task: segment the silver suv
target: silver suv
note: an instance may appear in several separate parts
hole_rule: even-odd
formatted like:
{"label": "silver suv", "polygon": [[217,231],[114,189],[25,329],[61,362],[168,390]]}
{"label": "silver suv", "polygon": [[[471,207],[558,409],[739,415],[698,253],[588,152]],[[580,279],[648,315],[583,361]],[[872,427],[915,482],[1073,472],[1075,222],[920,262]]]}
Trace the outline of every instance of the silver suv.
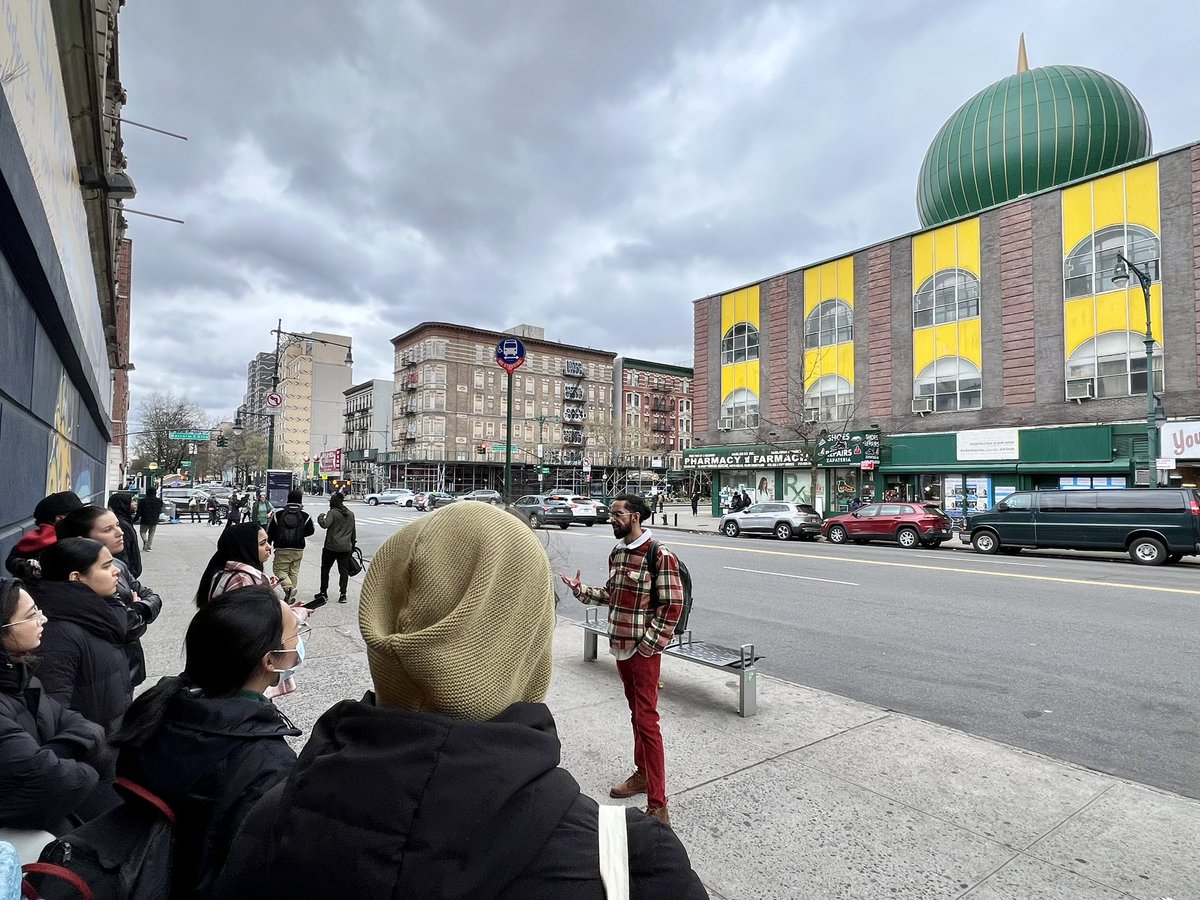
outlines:
{"label": "silver suv", "polygon": [[815,508],[808,504],[778,501],[767,501],[754,504],[742,510],[725,514],[720,520],[718,530],[730,537],[736,537],[740,534],[772,533],[779,540],[789,540],[795,537],[808,540],[816,540],[821,534],[822,520]]}

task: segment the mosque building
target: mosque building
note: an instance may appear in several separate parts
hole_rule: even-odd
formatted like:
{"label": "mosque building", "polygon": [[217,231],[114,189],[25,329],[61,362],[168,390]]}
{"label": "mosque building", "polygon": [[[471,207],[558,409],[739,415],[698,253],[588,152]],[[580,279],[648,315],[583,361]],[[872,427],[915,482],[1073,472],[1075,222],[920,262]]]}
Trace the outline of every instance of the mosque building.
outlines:
{"label": "mosque building", "polygon": [[852,499],[935,501],[953,515],[988,508],[1014,490],[1200,483],[1200,142],[1155,155],[1145,111],[1127,88],[1105,73],[1074,66],[1027,67],[1023,39],[1016,72],[981,91],[958,108],[935,136],[921,165],[916,194],[920,230],[695,300],[694,448],[685,454],[685,466],[712,474],[714,510],[742,488],[758,499],[812,502],[825,512],[844,511]]}

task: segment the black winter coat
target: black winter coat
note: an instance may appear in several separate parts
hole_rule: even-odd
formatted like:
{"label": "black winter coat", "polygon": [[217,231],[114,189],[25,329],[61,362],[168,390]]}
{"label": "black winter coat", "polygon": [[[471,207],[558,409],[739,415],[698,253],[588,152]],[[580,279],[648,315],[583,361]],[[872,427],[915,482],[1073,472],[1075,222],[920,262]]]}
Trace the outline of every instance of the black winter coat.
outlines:
{"label": "black winter coat", "polygon": [[[131,684],[135,687],[144,682],[147,676],[144,652],[140,640],[148,625],[156,619],[161,611],[162,601],[158,594],[133,577],[126,564],[117,559],[116,564],[119,573],[117,596],[127,608],[127,631],[125,648],[130,667]],[[136,593],[138,600],[133,600]]]}
{"label": "black winter coat", "polygon": [[[121,748],[117,771],[162,797],[177,814],[172,898],[216,898],[215,882],[224,864],[235,834],[253,805],[268,790],[296,768],[296,755],[285,739],[302,734],[269,701],[235,697],[210,699],[195,691],[185,691],[171,701],[161,726],[145,744]],[[126,724],[135,729],[137,706]]]}
{"label": "black winter coat", "polygon": [[305,538],[314,534],[315,528],[313,520],[302,508],[301,504],[288,504],[271,519],[267,528],[268,538],[275,549],[305,549],[306,543]]}
{"label": "black winter coat", "polygon": [[46,695],[38,679],[31,677],[27,664],[13,661],[0,652],[0,827],[61,832],[67,815],[82,809],[101,781],[112,779],[112,756],[105,743],[103,729]]}
{"label": "black winter coat", "polygon": [[127,492],[118,492],[110,496],[108,505],[117,517],[124,539],[124,547],[118,559],[127,564],[134,579],[140,577],[143,569],[139,538],[133,523],[131,508],[132,495]]}
{"label": "black winter coat", "polygon": [[34,581],[26,584],[27,589],[48,619],[43,632],[38,673],[47,693],[64,705],[103,727],[109,734],[117,728],[132,699],[129,662],[125,649],[128,624],[127,608],[115,597],[100,597],[86,585],[78,582]]}
{"label": "black winter coat", "polygon": [[[551,714],[544,704],[517,703],[489,722],[473,722],[427,713],[378,708],[369,693],[362,702],[342,701],[318,719],[295,774],[264,796],[248,817],[226,865],[219,896],[281,900],[336,897],[558,900],[604,900],[599,870],[597,803],[582,794],[573,776],[559,767],[560,746]],[[627,813],[631,898],[707,898],[680,841],[670,829],[632,808]]]}

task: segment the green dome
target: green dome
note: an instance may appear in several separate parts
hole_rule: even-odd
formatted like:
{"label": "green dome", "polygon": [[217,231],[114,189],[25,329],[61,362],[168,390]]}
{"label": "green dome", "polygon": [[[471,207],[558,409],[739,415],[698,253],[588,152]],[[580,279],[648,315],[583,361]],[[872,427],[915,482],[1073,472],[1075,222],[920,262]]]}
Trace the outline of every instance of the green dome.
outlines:
{"label": "green dome", "polygon": [[1144,110],[1130,91],[1115,79],[1091,69],[1068,66],[1049,66],[1016,73],[984,89],[960,107],[941,128],[924,157],[917,188],[917,207],[922,226],[928,227],[1142,158],[1151,152],[1151,133]]}

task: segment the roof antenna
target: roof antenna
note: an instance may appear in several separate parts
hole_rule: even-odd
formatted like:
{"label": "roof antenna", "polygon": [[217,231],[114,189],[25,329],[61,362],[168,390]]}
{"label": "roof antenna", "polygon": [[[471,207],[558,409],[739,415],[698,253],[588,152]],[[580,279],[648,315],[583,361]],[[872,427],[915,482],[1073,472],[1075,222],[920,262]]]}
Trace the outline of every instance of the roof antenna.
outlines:
{"label": "roof antenna", "polygon": [[1020,36],[1017,64],[1017,74],[1025,73],[1029,71],[1026,53],[1024,36],[1023,32]]}

